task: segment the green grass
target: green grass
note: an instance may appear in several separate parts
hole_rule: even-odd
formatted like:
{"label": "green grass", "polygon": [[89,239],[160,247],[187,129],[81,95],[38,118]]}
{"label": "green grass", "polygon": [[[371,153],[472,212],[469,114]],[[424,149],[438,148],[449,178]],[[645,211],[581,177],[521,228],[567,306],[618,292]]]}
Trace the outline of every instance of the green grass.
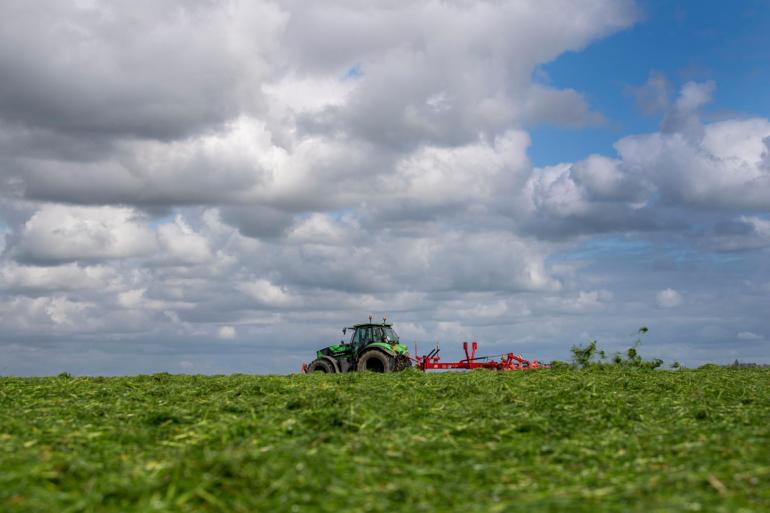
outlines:
{"label": "green grass", "polygon": [[473,372],[424,375],[416,371],[393,375],[232,376],[218,377],[156,375],[124,378],[0,378],[0,512],[165,511],[277,512],[281,511],[486,512],[651,512],[660,511],[749,512],[770,511],[770,370],[710,369],[674,372],[603,369],[520,373]]}

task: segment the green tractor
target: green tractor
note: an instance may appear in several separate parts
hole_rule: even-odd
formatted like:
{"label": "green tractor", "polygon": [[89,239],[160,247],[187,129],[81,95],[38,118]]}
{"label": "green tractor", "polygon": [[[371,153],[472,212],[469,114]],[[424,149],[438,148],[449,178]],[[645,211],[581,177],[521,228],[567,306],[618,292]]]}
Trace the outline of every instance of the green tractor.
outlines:
{"label": "green tractor", "polygon": [[382,324],[372,323],[370,317],[370,322],[343,329],[343,334],[352,331],[350,338],[337,344],[326,347],[317,351],[317,358],[304,369],[307,372],[337,373],[343,372],[364,371],[381,372],[385,373],[405,370],[412,366],[407,347],[399,342],[399,337],[393,329],[391,324],[387,324],[384,319]]}

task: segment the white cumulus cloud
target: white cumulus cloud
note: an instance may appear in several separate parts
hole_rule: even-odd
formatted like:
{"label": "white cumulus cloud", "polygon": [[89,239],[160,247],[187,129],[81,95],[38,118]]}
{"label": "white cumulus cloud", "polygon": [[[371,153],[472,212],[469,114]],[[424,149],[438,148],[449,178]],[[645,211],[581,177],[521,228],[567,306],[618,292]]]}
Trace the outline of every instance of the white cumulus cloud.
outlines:
{"label": "white cumulus cloud", "polygon": [[676,307],[682,304],[683,298],[681,294],[677,291],[671,288],[667,288],[659,292],[656,296],[656,301],[659,306],[663,308],[671,308]]}
{"label": "white cumulus cloud", "polygon": [[136,211],[125,207],[77,207],[52,204],[42,206],[22,227],[17,250],[21,257],[30,260],[51,262],[98,259],[124,258],[150,254],[157,248],[154,234],[143,224]]}
{"label": "white cumulus cloud", "polygon": [[226,340],[234,339],[236,336],[236,329],[232,326],[222,326],[218,331],[218,338]]}

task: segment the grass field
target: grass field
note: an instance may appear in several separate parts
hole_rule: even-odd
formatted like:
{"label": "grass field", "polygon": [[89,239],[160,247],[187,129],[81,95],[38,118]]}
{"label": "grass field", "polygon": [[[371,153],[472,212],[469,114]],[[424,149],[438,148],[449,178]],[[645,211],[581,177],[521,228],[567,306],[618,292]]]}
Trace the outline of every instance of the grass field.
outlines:
{"label": "grass field", "polygon": [[559,370],[518,373],[373,374],[215,377],[158,375],[121,378],[0,378],[0,512],[151,511],[302,511],[614,512],[695,511],[732,513],[770,511],[770,370],[703,369],[672,372],[609,368],[580,371]]}

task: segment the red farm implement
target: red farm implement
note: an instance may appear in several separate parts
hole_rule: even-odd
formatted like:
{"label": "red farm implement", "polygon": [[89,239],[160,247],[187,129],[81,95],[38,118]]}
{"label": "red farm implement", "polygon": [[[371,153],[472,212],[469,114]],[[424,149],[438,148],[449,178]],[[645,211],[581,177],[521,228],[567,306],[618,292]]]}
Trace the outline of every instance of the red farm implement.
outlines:
{"label": "red farm implement", "polygon": [[466,358],[462,360],[453,362],[441,362],[438,355],[439,351],[438,346],[427,354],[422,356],[415,354],[416,367],[424,371],[428,370],[475,369],[488,369],[504,371],[515,371],[541,369],[551,367],[536,360],[530,361],[517,354],[511,353],[476,357],[476,351],[479,345],[475,341],[471,343],[470,353],[467,341],[462,343]]}

